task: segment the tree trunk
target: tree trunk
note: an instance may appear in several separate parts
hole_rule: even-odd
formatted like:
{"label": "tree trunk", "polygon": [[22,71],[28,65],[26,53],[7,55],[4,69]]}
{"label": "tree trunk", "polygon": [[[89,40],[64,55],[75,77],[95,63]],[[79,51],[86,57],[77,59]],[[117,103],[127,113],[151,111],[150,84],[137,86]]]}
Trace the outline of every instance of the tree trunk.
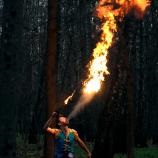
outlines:
{"label": "tree trunk", "polygon": [[[56,105],[56,43],[57,33],[56,16],[56,12],[57,4],[56,0],[48,0],[48,53],[47,70],[47,90],[48,102],[47,113],[49,118],[51,114],[55,109]],[[53,139],[51,135],[46,135],[45,147],[45,151],[44,152],[45,158],[52,158],[54,149],[53,146],[54,146]]]}
{"label": "tree trunk", "polygon": [[[128,80],[127,89],[128,105],[128,118],[127,133],[127,157],[130,158],[134,158],[134,109],[133,100],[134,102],[133,95],[133,90],[132,85],[133,87],[132,79],[132,75],[130,74],[131,72],[129,68],[128,71],[129,69],[128,74]],[[130,62],[126,63],[129,64],[129,63]]]}
{"label": "tree trunk", "polygon": [[[125,49],[123,50],[125,50],[124,54],[125,58],[125,62],[124,64],[126,68],[127,76],[127,104],[128,108],[127,117],[127,157],[130,158],[134,158],[134,101],[133,86],[134,86],[133,81],[133,75],[131,65],[129,59],[129,52],[127,48],[125,43],[123,43]],[[123,37],[122,41],[126,41]]]}
{"label": "tree trunk", "polygon": [[22,54],[21,49],[21,32],[22,34],[21,28],[23,5],[23,1],[21,0],[5,0],[3,6],[3,17],[2,30],[1,41],[0,70],[0,88],[1,86],[0,95],[1,104],[0,109],[0,118],[1,122],[0,131],[0,157],[3,158],[11,158],[16,157],[16,138],[17,118],[17,109],[19,105],[20,107],[20,98],[18,92],[20,82],[19,77],[21,64],[20,59]]}

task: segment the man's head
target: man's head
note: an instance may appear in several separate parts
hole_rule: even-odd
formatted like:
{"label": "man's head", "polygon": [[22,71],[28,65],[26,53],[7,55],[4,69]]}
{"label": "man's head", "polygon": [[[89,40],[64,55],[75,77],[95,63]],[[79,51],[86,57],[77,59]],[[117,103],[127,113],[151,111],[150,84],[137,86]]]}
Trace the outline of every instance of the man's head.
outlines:
{"label": "man's head", "polygon": [[68,126],[69,122],[69,121],[66,117],[62,116],[59,117],[58,125],[61,126]]}

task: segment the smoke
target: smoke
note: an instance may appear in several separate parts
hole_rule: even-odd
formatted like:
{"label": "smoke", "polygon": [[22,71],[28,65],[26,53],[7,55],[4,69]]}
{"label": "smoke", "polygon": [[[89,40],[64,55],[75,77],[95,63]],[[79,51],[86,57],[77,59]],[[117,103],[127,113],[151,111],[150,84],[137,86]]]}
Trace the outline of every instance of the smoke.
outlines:
{"label": "smoke", "polygon": [[75,106],[74,107],[71,113],[69,114],[68,119],[69,120],[75,117],[80,111],[84,109],[85,105],[86,105],[91,101],[95,94],[96,93],[86,94],[84,93],[79,99]]}

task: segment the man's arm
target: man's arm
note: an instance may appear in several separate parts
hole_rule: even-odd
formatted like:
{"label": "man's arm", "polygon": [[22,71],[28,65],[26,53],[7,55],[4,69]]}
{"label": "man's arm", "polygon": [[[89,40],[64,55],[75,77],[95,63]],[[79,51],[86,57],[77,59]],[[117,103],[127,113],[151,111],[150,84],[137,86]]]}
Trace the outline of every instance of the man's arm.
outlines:
{"label": "man's arm", "polygon": [[78,137],[77,142],[80,146],[87,154],[88,158],[91,158],[91,153],[84,142]]}
{"label": "man's arm", "polygon": [[82,149],[87,153],[88,158],[91,158],[91,153],[89,149],[87,148],[86,144],[82,141],[78,135],[77,131],[73,130],[75,137],[76,142],[77,142]]}
{"label": "man's arm", "polygon": [[43,130],[50,132],[51,128],[50,127],[53,120],[57,117],[58,113],[57,112],[53,112],[52,114],[45,124],[44,123]]}

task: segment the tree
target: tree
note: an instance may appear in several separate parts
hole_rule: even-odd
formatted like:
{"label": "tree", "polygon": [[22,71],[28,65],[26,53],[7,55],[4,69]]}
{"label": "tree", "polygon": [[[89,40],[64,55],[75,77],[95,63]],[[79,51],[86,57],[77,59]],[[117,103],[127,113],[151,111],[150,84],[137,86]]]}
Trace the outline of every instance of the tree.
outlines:
{"label": "tree", "polygon": [[[56,14],[57,8],[57,4],[56,0],[48,0],[48,49],[47,67],[47,94],[48,102],[47,113],[49,118],[51,114],[55,109],[56,107],[56,52],[57,28]],[[48,135],[47,134],[46,140],[45,157],[46,158],[52,158],[53,154],[53,146],[52,142],[53,142],[52,136]]]}
{"label": "tree", "polygon": [[2,27],[1,44],[1,50],[0,57],[1,65],[0,70],[1,68],[0,77],[0,84],[1,88],[0,93],[1,104],[0,109],[0,118],[2,122],[1,124],[0,131],[0,157],[5,158],[11,158],[16,157],[16,139],[17,117],[17,109],[19,105],[20,107],[20,98],[18,92],[20,81],[19,77],[20,71],[21,61],[20,63],[21,53],[21,27],[23,11],[23,1],[21,0],[15,0],[11,1],[7,0],[3,2],[3,15],[2,13],[3,19]]}
{"label": "tree", "polygon": [[[132,157],[133,154],[131,149],[133,148],[132,140],[134,139],[133,135],[132,134],[133,129],[131,128],[133,125],[132,119],[134,119],[130,116],[132,115],[132,111],[131,106],[133,106],[133,99],[128,97],[132,95],[131,91],[131,87],[128,83],[130,79],[129,78],[129,72],[128,53],[122,37],[122,33],[118,33],[121,35],[119,37],[120,41],[118,45],[114,45],[112,49],[111,47],[109,58],[108,56],[109,61],[108,65],[110,70],[110,75],[106,80],[106,89],[103,90],[102,99],[103,99],[104,109],[101,114],[99,119],[95,141],[94,149],[93,150],[92,157],[99,157],[102,155],[109,158],[113,158],[114,154],[119,153],[125,153],[129,152],[128,157]],[[128,133],[132,133],[129,136]],[[120,32],[122,32],[121,29]]]}
{"label": "tree", "polygon": [[[93,153],[93,157],[97,157],[101,152],[106,154],[105,156],[112,158],[115,153],[119,152],[128,153],[128,157],[133,157],[133,149],[134,145],[145,146],[147,145],[147,140],[152,138],[156,138],[155,133],[157,130],[151,121],[155,120],[155,113],[152,109],[156,109],[155,102],[157,105],[157,100],[155,96],[157,94],[157,90],[155,89],[155,71],[157,70],[156,66],[155,57],[155,47],[157,44],[157,39],[154,35],[157,27],[157,18],[150,18],[155,16],[156,9],[153,5],[150,12],[148,12],[146,16],[143,20],[137,19],[133,17],[126,17],[123,24],[124,36],[120,35],[125,39],[118,38],[123,42],[119,43],[121,49],[116,49],[121,51],[119,54],[120,58],[116,55],[118,54],[113,52],[109,55],[115,54],[114,58],[120,61],[116,64],[112,59],[109,63],[109,66],[111,74],[111,84],[107,87],[111,86],[111,92],[107,91],[108,97],[104,97],[106,101],[104,110],[98,124],[98,130],[97,134],[94,148]],[[122,87],[126,93],[121,97],[122,106],[117,109],[116,104],[119,105],[120,101],[117,96],[121,96],[121,91]],[[116,117],[112,112],[119,114],[119,109],[123,108],[125,112],[122,116],[123,119],[121,121],[121,117]],[[121,142],[120,146],[123,147],[125,144],[126,150],[119,149],[119,141],[121,137]],[[119,124],[119,123],[123,125],[121,130]],[[153,132],[151,132],[151,128],[154,128]],[[114,70],[118,68],[118,72]],[[116,126],[115,122],[119,122],[116,124],[119,126]],[[115,89],[116,95],[115,94],[113,89]],[[111,66],[113,64],[115,68]],[[119,76],[123,76],[119,79]],[[153,84],[154,86],[148,86]],[[135,121],[135,127],[133,121]],[[117,133],[114,132],[117,130]],[[127,141],[124,140],[127,138]],[[125,133],[122,135],[120,134]]]}

